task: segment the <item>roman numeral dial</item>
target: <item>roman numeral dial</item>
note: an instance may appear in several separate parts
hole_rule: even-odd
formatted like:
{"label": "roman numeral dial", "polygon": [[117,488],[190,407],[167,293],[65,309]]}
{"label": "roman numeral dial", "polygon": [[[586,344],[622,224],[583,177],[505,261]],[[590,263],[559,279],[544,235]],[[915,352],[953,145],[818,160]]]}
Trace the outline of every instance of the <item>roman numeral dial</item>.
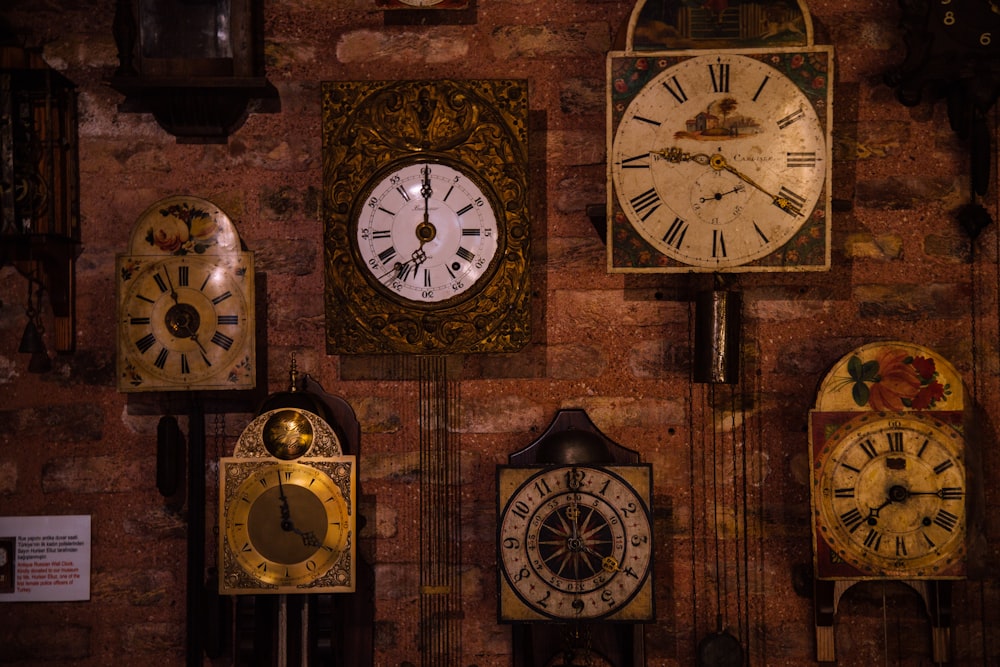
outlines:
{"label": "roman numeral dial", "polygon": [[252,315],[253,263],[250,253],[239,253],[235,256],[190,254],[147,259],[119,257],[119,385],[126,383],[132,391],[205,388],[240,388],[253,386],[253,366],[250,360],[254,336]]}
{"label": "roman numeral dial", "polygon": [[[609,53],[609,73],[636,69],[636,75],[609,79],[609,269],[613,271],[726,271],[767,270],[807,261],[822,269],[829,265],[828,216],[831,160],[829,150],[829,85],[833,54],[822,48],[815,54],[767,53],[741,55],[700,52],[638,61],[624,54]],[[803,72],[816,67],[815,76],[803,78]],[[783,250],[795,239],[795,251]],[[675,232],[682,220],[684,235]]]}
{"label": "roman numeral dial", "polygon": [[374,184],[364,199],[365,203],[356,216],[357,252],[367,271],[367,277],[374,287],[396,300],[433,304],[463,299],[474,293],[495,270],[499,253],[497,213],[487,188],[473,175],[452,166],[436,162],[410,160],[390,167]]}
{"label": "roman numeral dial", "polygon": [[237,590],[250,581],[279,589],[308,585],[322,578],[335,567],[347,572],[350,565],[342,562],[352,536],[354,523],[348,502],[354,484],[348,480],[352,463],[327,461],[263,463],[259,459],[224,458],[221,471],[224,481],[220,510],[220,522],[225,531],[224,543],[220,545],[220,564],[225,564],[225,587]]}
{"label": "roman numeral dial", "polygon": [[863,572],[879,576],[932,577],[964,554],[966,487],[963,440],[959,432],[933,417],[914,412],[889,415],[864,415],[837,429],[819,453],[814,474],[814,506],[818,532],[837,556]]}

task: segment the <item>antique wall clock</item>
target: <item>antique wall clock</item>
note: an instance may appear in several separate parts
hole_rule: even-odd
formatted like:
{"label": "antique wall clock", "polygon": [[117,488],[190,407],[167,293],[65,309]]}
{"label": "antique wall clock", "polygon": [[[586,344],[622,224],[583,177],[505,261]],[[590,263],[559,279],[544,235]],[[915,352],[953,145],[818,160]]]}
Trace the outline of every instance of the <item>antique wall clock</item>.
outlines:
{"label": "antique wall clock", "polygon": [[261,594],[349,592],[355,589],[356,509],[356,456],[343,454],[339,437],[330,425],[313,412],[298,408],[279,408],[261,413],[243,430],[232,457],[223,458],[220,463],[219,523],[221,532],[219,546],[220,594]]}
{"label": "antique wall clock", "polygon": [[967,444],[963,429],[964,401],[961,378],[947,361],[927,348],[901,341],[866,345],[843,357],[825,377],[810,417],[812,524],[816,586],[817,660],[834,660],[833,621],[839,599],[856,582],[896,580],[909,584],[923,598],[932,621],[934,662],[947,661],[950,581],[966,576]]}
{"label": "antique wall clock", "polygon": [[[679,2],[639,0],[630,18],[625,51],[610,51],[607,58],[607,225],[608,269],[612,272],[726,272],[827,270],[830,260],[831,143],[833,47],[812,44],[811,20],[805,8],[770,1],[734,3],[715,17],[715,8],[689,7]],[[652,24],[672,26],[669,48],[648,40]]]}
{"label": "antique wall clock", "polygon": [[332,82],[323,84],[323,124],[327,350],[331,353],[403,353],[436,354],[515,351],[527,343],[530,333],[529,257],[529,219],[527,177],[527,83],[515,80]]}
{"label": "antique wall clock", "polygon": [[642,623],[654,620],[652,515],[651,511],[652,473],[650,465],[639,463],[636,453],[617,445],[601,434],[582,410],[561,410],[544,435],[497,468],[498,512],[497,556],[498,570],[498,619],[513,627],[515,665],[549,664],[557,658],[568,664],[582,664],[643,665]]}
{"label": "antique wall clock", "polygon": [[117,255],[116,279],[118,311],[117,342],[117,387],[121,392],[252,389],[255,385],[255,307],[253,254],[242,249],[240,238],[229,217],[211,202],[192,196],[173,196],[156,202],[139,217],[132,230],[128,253]]}

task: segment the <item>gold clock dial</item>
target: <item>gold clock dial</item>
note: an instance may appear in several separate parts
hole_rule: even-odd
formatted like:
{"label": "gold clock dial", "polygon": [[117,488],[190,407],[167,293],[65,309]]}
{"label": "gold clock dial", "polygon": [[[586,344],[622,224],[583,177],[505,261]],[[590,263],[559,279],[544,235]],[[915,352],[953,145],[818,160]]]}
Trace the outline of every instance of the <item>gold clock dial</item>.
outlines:
{"label": "gold clock dial", "polygon": [[118,384],[123,391],[144,391],[178,389],[240,389],[254,387],[254,371],[251,359],[254,341],[252,255],[240,253],[236,257],[186,254],[161,258],[119,257],[117,270],[119,295],[119,355]]}
{"label": "gold clock dial", "polygon": [[649,468],[644,466],[625,467],[549,466],[541,469],[501,468],[500,483],[503,491],[520,481],[505,500],[500,512],[499,559],[502,595],[501,612],[502,620],[591,620],[611,618],[618,620],[642,620],[652,614],[652,599],[648,585],[652,564],[651,522],[645,493],[635,488],[649,489]]}
{"label": "gold clock dial", "polygon": [[[818,269],[828,266],[826,228],[831,163],[826,113],[827,96],[816,94],[815,86],[827,91],[828,61],[817,74],[809,54],[704,52],[694,51],[672,57],[631,59],[627,71],[610,66],[609,137],[609,269],[613,271],[707,271],[774,270],[798,265],[819,248]],[[761,262],[784,248],[781,261]],[[631,93],[634,77],[643,82],[637,92]],[[785,248],[795,238],[800,245]]]}
{"label": "gold clock dial", "polygon": [[814,501],[818,536],[828,544],[833,554],[868,575],[882,577],[937,578],[963,556],[966,520],[966,482],[963,438],[956,430],[934,418],[917,413],[875,414],[857,418],[839,429],[818,454],[814,474]]}
{"label": "gold clock dial", "polygon": [[295,463],[275,463],[258,467],[237,486],[224,508],[225,537],[230,552],[243,571],[258,581],[280,587],[292,587],[305,585],[326,574],[343,556],[351,538],[350,513],[342,490],[331,477],[317,467]]}

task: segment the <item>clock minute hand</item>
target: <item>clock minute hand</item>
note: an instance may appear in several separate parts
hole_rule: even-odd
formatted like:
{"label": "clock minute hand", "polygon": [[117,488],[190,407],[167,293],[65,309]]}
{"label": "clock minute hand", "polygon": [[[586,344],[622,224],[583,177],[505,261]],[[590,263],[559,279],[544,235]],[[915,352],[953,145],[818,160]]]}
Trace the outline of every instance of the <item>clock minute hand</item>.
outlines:
{"label": "clock minute hand", "polygon": [[725,157],[719,154],[711,155],[709,165],[716,170],[725,170],[731,173],[771,198],[773,204],[783,211],[792,215],[803,215],[792,201],[785,197],[774,195],[757,183],[751,178],[727,163]]}
{"label": "clock minute hand", "polygon": [[788,198],[773,194],[767,190],[751,178],[728,163],[723,155],[719,154],[708,155],[703,153],[694,154],[686,152],[679,148],[673,147],[651,152],[651,154],[659,155],[669,162],[676,163],[692,161],[698,164],[707,165],[716,171],[727,171],[771,198],[773,204],[783,211],[794,216],[802,216],[801,210]]}

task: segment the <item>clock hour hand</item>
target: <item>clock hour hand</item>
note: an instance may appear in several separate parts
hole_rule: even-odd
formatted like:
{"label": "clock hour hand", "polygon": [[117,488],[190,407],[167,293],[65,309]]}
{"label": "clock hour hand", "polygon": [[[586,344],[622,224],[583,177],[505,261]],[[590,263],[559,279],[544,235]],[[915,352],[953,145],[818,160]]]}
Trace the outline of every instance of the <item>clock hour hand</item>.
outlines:
{"label": "clock hour hand", "polygon": [[171,297],[175,304],[179,304],[179,299],[178,295],[171,278],[169,269],[164,272],[169,288],[169,292]]}

